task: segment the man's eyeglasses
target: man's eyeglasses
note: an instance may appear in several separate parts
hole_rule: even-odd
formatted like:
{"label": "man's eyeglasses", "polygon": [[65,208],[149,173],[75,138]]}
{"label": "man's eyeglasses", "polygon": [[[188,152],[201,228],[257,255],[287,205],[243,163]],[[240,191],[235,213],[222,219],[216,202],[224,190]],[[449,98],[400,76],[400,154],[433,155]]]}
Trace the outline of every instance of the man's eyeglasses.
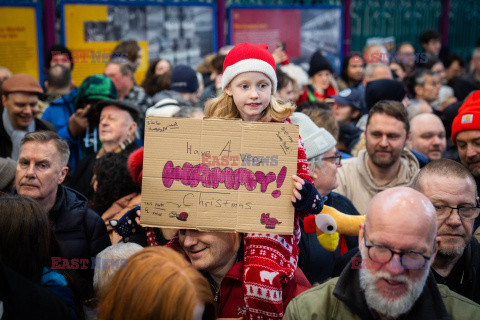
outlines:
{"label": "man's eyeglasses", "polygon": [[456,209],[461,219],[469,220],[474,219],[478,217],[480,213],[480,208],[478,203],[477,202],[477,206],[459,207],[454,207],[439,205],[434,205],[437,215],[438,220],[443,220],[449,218],[452,213],[454,209]]}
{"label": "man's eyeglasses", "polygon": [[334,164],[336,165],[340,165],[341,163],[341,158],[342,158],[340,153],[336,152],[334,156],[329,157],[325,157],[321,160],[334,160]]}
{"label": "man's eyeglasses", "polygon": [[427,257],[419,253],[411,251],[407,252],[398,252],[394,251],[389,248],[384,246],[371,244],[372,245],[366,244],[366,233],[364,230],[364,244],[367,249],[369,258],[373,261],[380,264],[385,264],[390,262],[395,254],[398,254],[400,258],[400,262],[401,266],[405,269],[423,269],[431,257]]}

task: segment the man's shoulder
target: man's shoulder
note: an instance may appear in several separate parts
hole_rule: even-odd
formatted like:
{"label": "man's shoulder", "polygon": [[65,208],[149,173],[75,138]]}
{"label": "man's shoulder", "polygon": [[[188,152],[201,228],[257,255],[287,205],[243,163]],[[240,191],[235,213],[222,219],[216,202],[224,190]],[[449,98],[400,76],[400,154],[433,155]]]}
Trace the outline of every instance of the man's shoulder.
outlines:
{"label": "man's shoulder", "polygon": [[87,204],[88,200],[84,195],[73,189],[62,185],[60,185],[59,188],[62,188],[63,196],[59,201],[63,201],[63,207],[64,205],[63,211],[70,213],[76,213],[74,214],[82,213],[86,213],[88,210]]}
{"label": "man's shoulder", "polygon": [[319,303],[324,300],[329,300],[332,298],[334,298],[333,293],[338,280],[338,277],[329,280],[321,284],[317,285],[306,291],[300,294],[292,300],[296,302],[297,304],[308,305],[314,304],[314,302]]}
{"label": "man's shoulder", "polygon": [[438,284],[438,289],[442,297],[444,304],[449,315],[454,319],[480,319],[480,305],[457,293],[449,289],[446,285]]}
{"label": "man's shoulder", "polygon": [[126,99],[130,99],[141,100],[145,99],[145,100],[149,99],[148,95],[146,93],[143,88],[137,85],[134,85],[132,89],[126,97]]}
{"label": "man's shoulder", "polygon": [[341,167],[337,170],[345,170],[346,168],[350,169],[351,168],[356,168],[358,163],[359,159],[358,157],[353,157],[346,159],[342,159],[342,167]]}
{"label": "man's shoulder", "polygon": [[358,172],[359,168],[358,167],[359,158],[357,157],[353,157],[351,158],[343,160],[342,158],[342,166],[338,168],[338,172],[347,176],[353,173]]}
{"label": "man's shoulder", "polygon": [[300,294],[292,300],[288,305],[284,319],[320,319],[331,318],[332,312],[338,308],[336,307],[337,303],[342,303],[332,294],[339,278],[333,278],[321,284],[316,286]]}
{"label": "man's shoulder", "polygon": [[73,104],[74,101],[78,93],[78,89],[77,88],[73,88],[69,93],[64,95],[57,99],[51,102],[50,102],[49,106],[56,107],[62,107],[67,104]]}
{"label": "man's shoulder", "polygon": [[34,119],[36,128],[37,131],[44,130],[52,131],[56,132],[56,129],[54,125],[49,121],[41,119],[36,118]]}
{"label": "man's shoulder", "polygon": [[83,224],[88,228],[93,228],[98,223],[103,223],[103,221],[99,215],[87,206],[88,201],[87,198],[77,191],[68,187],[60,186],[64,191],[63,199],[58,200],[63,202],[60,207],[59,218],[56,223],[60,228],[65,227],[79,226]]}

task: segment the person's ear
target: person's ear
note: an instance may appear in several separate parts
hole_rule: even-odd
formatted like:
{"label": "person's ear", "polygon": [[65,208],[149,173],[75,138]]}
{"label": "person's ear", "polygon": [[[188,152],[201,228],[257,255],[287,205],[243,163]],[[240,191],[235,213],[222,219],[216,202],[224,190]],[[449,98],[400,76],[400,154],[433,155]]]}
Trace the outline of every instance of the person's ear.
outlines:
{"label": "person's ear", "polygon": [[431,257],[432,262],[435,258],[441,244],[441,237],[438,237],[438,235],[435,239],[435,249],[432,255],[431,256]]}
{"label": "person's ear", "polygon": [[359,234],[358,241],[359,249],[362,250],[364,245],[364,222],[360,222],[359,229]]}
{"label": "person's ear", "polygon": [[354,111],[352,113],[352,119],[356,119],[360,114],[360,111],[358,109],[354,109]]}
{"label": "person's ear", "polygon": [[49,88],[48,82],[46,79],[44,82],[44,86],[47,91]]}
{"label": "person's ear", "polygon": [[130,136],[134,135],[136,131],[138,126],[136,122],[134,121],[132,121],[132,122],[128,129],[127,130]]}
{"label": "person's ear", "polygon": [[1,95],[2,103],[2,104],[5,108],[6,104],[7,96],[5,95]]}
{"label": "person's ear", "polygon": [[233,92],[232,92],[230,84],[226,86],[224,91],[225,91],[226,94],[230,96],[234,95],[233,94]]}
{"label": "person's ear", "polygon": [[59,186],[64,181],[69,169],[67,166],[66,166],[61,169],[59,177],[57,182]]}
{"label": "person's ear", "polygon": [[424,94],[423,93],[423,86],[419,85],[415,85],[414,87],[414,91],[416,96]]}
{"label": "person's ear", "polygon": [[411,133],[409,132],[407,132],[406,138],[404,146],[404,148],[407,144],[408,146],[408,143],[411,139]]}

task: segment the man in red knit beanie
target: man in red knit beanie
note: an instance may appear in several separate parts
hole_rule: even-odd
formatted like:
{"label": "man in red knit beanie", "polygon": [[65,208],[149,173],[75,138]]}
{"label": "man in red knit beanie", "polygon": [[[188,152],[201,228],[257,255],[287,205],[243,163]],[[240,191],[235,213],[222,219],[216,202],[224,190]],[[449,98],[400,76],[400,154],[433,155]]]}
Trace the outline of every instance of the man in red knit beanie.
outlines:
{"label": "man in red knit beanie", "polygon": [[480,180],[480,89],[472,93],[465,101],[458,111],[457,115],[454,119],[452,126],[452,141],[457,146],[459,155],[461,162],[472,174],[474,176],[478,187]]}

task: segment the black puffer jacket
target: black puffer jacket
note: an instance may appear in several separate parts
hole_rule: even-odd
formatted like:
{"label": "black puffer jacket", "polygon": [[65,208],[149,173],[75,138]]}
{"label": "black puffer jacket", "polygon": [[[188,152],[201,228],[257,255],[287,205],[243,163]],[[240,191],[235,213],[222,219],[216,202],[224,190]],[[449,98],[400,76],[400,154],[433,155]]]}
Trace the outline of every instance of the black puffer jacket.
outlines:
{"label": "black puffer jacket", "polygon": [[83,195],[72,189],[63,186],[59,186],[57,194],[57,199],[49,214],[53,230],[58,241],[64,257],[68,259],[79,258],[86,258],[90,259],[111,244],[104,222],[99,215],[87,207],[87,200]]}

